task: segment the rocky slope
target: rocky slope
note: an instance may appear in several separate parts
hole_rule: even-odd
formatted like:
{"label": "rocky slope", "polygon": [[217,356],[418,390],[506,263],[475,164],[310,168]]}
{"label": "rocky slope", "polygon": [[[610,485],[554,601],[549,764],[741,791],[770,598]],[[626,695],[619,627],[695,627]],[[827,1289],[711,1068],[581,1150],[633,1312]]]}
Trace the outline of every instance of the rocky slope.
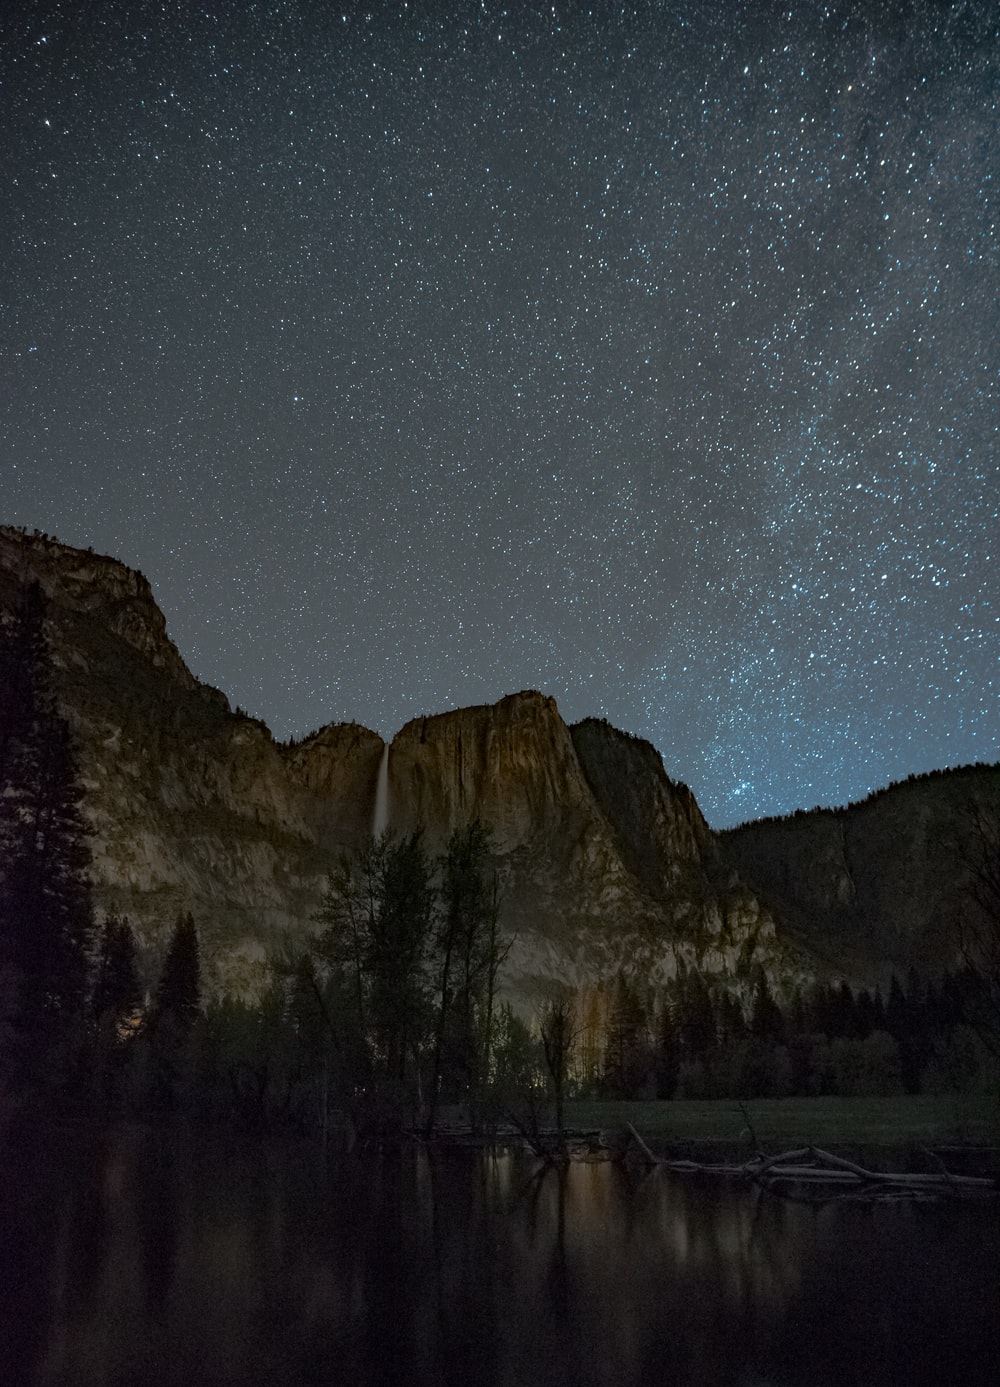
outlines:
{"label": "rocky slope", "polygon": [[76,737],[87,815],[92,825],[93,875],[100,909],[127,913],[154,970],[178,911],[191,909],[199,923],[207,963],[218,983],[242,991],[260,985],[268,951],[299,941],[309,928],[332,858],[361,841],[371,817],[376,770],[384,747],[381,737],[358,726],[329,727],[298,746],[280,746],[262,723],[231,712],[226,697],[192,677],[170,639],[146,579],[113,559],[74,550],[45,538],[0,528],[0,606],[11,609],[19,582],[37,578],[49,598],[50,636],[60,701]]}
{"label": "rocky slope", "polygon": [[[154,968],[179,909],[195,913],[215,987],[243,992],[261,985],[269,952],[300,947],[310,934],[328,868],[370,833],[384,744],[377,734],[352,724],[327,727],[300,743],[278,745],[262,723],[231,711],[225,696],[193,679],[172,642],[145,578],[112,559],[69,548],[47,538],[0,527],[0,606],[10,610],[19,582],[37,578],[48,595],[59,696],[75,733],[93,836],[95,885],[100,908],[128,913]],[[779,943],[772,917],[719,859],[715,841],[687,788],[670,781],[654,748],[593,720],[568,729],[551,698],[530,691],[487,705],[414,720],[396,734],[388,758],[389,825],[400,832],[422,825],[432,848],[440,847],[453,827],[477,815],[495,831],[506,925],[517,937],[507,965],[506,988],[526,1009],[557,981],[598,989],[621,969],[654,983],[672,974],[681,959],[712,971],[763,963],[778,981],[806,968],[799,953]]]}
{"label": "rocky slope", "polygon": [[959,932],[962,915],[969,907],[966,888],[976,849],[968,813],[976,804],[995,816],[1000,809],[1000,765],[968,767],[917,777],[882,790],[861,803],[834,810],[819,810],[745,825],[719,835],[719,852],[804,946],[834,967],[866,977],[891,969],[904,974],[911,966],[925,972],[959,963]]}

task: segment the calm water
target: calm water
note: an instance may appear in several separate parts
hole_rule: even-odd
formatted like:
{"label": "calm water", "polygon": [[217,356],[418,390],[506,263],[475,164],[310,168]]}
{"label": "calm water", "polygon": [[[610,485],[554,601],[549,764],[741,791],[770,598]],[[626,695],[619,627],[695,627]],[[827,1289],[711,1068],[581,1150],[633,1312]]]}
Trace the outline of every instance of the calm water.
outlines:
{"label": "calm water", "polygon": [[67,1133],[8,1136],[0,1154],[0,1383],[147,1387],[175,1384],[490,1384],[746,1384],[991,1384],[1000,1382],[1000,1215],[995,1204],[806,1207],[719,1181],[681,1179],[660,1171],[634,1178],[607,1164],[540,1173],[529,1160],[404,1153],[391,1158],[329,1160],[272,1146],[250,1149],[200,1133],[165,1133],[133,1127],[86,1140]]}

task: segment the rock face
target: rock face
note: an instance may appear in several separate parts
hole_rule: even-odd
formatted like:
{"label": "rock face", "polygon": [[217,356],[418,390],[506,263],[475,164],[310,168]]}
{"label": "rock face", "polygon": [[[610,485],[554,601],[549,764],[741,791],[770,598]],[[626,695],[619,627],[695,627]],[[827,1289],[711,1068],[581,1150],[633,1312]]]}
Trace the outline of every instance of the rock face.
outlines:
{"label": "rock face", "polygon": [[968,767],[916,777],[876,793],[862,803],[835,810],[815,810],[782,819],[748,824],[719,835],[720,855],[762,898],[786,927],[811,952],[856,975],[871,976],[890,967],[903,974],[911,966],[923,971],[960,964],[959,929],[975,845],[970,839],[969,809],[977,805],[993,815],[1000,809],[1000,765]]}
{"label": "rock face", "polygon": [[[550,697],[527,691],[486,705],[413,720],[396,735],[388,752],[388,826],[404,833],[421,826],[435,851],[454,827],[478,816],[495,834],[505,929],[517,936],[506,965],[505,989],[526,1010],[557,982],[600,991],[622,970],[655,986],[685,964],[745,977],[759,963],[780,989],[822,967],[856,976],[871,975],[880,959],[941,953],[956,876],[939,849],[943,821],[922,781],[862,806],[714,835],[687,788],[668,779],[656,749],[595,719],[568,728]],[[328,726],[300,743],[278,744],[263,724],[231,710],[226,697],[194,679],[172,642],[145,578],[116,561],[0,526],[0,609],[11,610],[21,582],[37,579],[47,594],[59,698],[75,734],[92,835],[98,907],[128,914],[144,946],[151,975],[179,910],[194,912],[210,973],[218,990],[252,992],[266,979],[269,953],[299,949],[316,929],[314,917],[330,867],[370,835],[385,744],[376,733],[352,724]],[[943,775],[940,785],[955,783],[956,804],[969,788]]]}
{"label": "rock face", "polygon": [[690,883],[692,875],[718,866],[715,839],[688,787],[667,778],[659,753],[646,741],[621,733],[602,720],[588,719],[572,727],[573,743],[587,782],[617,835],[627,867],[651,894],[658,897],[669,896],[682,883]]}

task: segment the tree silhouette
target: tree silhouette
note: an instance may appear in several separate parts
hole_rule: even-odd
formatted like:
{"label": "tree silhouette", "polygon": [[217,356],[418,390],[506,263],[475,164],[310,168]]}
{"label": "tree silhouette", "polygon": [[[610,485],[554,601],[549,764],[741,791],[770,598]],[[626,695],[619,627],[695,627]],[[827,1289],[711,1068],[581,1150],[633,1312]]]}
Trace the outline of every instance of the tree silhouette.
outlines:
{"label": "tree silhouette", "polygon": [[0,632],[0,990],[0,1036],[6,1056],[7,1077],[16,1084],[63,1083],[75,1068],[82,1050],[92,928],[88,834],[80,807],[82,797],[68,725],[58,712],[51,679],[51,659],[45,629],[45,600],[37,582],[24,589],[12,620]]}
{"label": "tree silhouette", "polygon": [[176,1017],[181,1025],[188,1030],[193,1026],[201,1012],[201,981],[200,948],[197,931],[192,915],[182,913],[175,924],[165,957],[155,995],[154,1017],[157,1022],[168,1014]]}
{"label": "tree silhouette", "polygon": [[607,1017],[604,1077],[604,1085],[614,1096],[634,1099],[648,1082],[652,1068],[652,1054],[649,1042],[649,1022],[646,1008],[636,986],[619,970],[615,983]]}
{"label": "tree silhouette", "polygon": [[191,1039],[195,1026],[201,1016],[201,970],[198,934],[191,914],[181,913],[174,927],[157,985],[149,1025],[155,1099],[168,1107],[176,1107],[192,1074]]}
{"label": "tree silhouette", "polygon": [[568,992],[562,992],[545,1004],[541,1013],[539,1026],[543,1052],[552,1087],[558,1151],[565,1152],[564,1100],[566,1084],[576,1036],[574,1028],[574,1008],[572,999]]}
{"label": "tree silhouette", "polygon": [[130,1020],[139,1009],[142,1002],[142,992],[137,963],[135,937],[127,917],[109,915],[99,931],[97,961],[91,1005],[91,1010],[98,1024],[107,1017],[115,1028]]}
{"label": "tree silhouette", "polygon": [[346,1005],[346,1044],[357,1057],[355,1086],[378,1121],[399,1124],[405,1109],[414,1107],[419,1091],[419,1061],[429,1015],[428,953],[434,905],[430,863],[419,832],[401,838],[387,832],[350,857],[343,858],[330,878],[317,919],[326,927],[317,944],[317,956],[329,966]]}
{"label": "tree silhouette", "polygon": [[491,864],[493,845],[491,834],[478,820],[453,832],[440,862],[441,882],[435,928],[432,935],[432,962],[437,981],[427,1132],[433,1131],[443,1071],[446,1064],[455,1096],[461,1093],[469,1096],[472,1121],[476,1126],[489,1068],[497,971],[510,946],[499,939],[497,876]]}
{"label": "tree silhouette", "polygon": [[112,1098],[118,1088],[140,1016],[142,990],[137,966],[135,937],[127,918],[112,915],[107,917],[99,933],[97,961],[90,1007],[93,1022],[95,1078],[99,1094]]}

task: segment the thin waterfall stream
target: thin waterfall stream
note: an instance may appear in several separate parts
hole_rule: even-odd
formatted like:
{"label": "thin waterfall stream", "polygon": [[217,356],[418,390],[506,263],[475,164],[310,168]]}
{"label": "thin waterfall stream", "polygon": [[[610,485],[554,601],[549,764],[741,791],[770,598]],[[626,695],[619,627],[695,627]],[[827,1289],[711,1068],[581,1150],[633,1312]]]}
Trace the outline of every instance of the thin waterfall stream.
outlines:
{"label": "thin waterfall stream", "polygon": [[385,742],[378,772],[372,828],[373,837],[377,838],[387,829],[389,820],[389,796],[388,775],[389,743]]}

